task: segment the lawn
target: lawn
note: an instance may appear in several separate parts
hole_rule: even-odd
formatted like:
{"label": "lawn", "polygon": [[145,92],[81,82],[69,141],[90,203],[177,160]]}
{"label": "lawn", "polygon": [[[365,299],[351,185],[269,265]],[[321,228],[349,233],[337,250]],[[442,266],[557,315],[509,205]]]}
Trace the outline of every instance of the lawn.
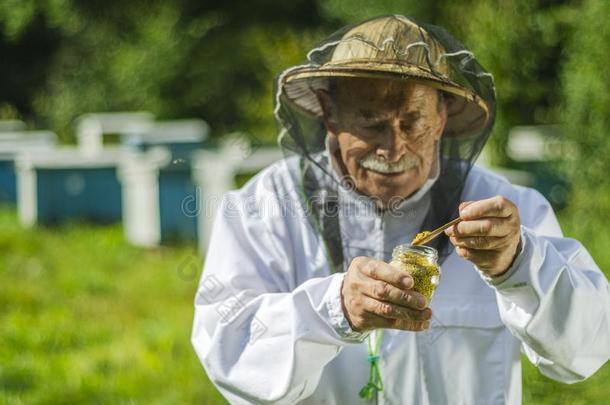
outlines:
{"label": "lawn", "polygon": [[193,300],[202,262],[193,248],[181,247],[146,250],[131,247],[124,241],[121,226],[97,227],[81,224],[72,224],[56,229],[25,230],[19,227],[13,210],[1,209],[0,215],[0,403],[11,404],[119,403],[158,404],[216,404],[225,402],[207,378],[190,344]]}
{"label": "lawn", "polygon": [[[70,224],[60,228],[26,230],[19,227],[13,210],[4,207],[0,212],[0,386],[0,403],[14,404],[113,403],[162,404],[213,404],[225,403],[207,378],[192,349],[189,340],[193,312],[192,305],[202,261],[193,247],[176,247],[147,250],[131,247],[124,240],[120,226],[98,227],[82,224]],[[524,365],[524,403],[565,404],[606,403],[610,394],[610,364],[587,381],[573,385],[558,384],[542,376],[525,360]],[[610,264],[608,236],[592,245],[592,251],[601,253],[600,264]]]}

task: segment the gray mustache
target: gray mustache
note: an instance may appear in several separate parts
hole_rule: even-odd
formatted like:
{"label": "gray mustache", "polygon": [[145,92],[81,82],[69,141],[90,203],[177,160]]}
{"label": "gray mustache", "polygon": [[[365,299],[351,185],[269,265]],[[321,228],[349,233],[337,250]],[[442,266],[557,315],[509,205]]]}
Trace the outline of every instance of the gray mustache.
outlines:
{"label": "gray mustache", "polygon": [[406,154],[398,162],[388,162],[384,159],[377,156],[373,153],[371,153],[360,160],[360,165],[366,169],[387,174],[399,173],[418,166],[419,160],[414,156],[410,154]]}

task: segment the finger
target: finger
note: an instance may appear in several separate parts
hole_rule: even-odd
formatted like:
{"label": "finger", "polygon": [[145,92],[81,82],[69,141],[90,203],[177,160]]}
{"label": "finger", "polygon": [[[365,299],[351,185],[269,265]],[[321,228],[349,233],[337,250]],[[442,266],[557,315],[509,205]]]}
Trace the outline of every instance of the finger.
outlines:
{"label": "finger", "polygon": [[421,294],[413,290],[408,290],[400,289],[384,281],[376,280],[366,284],[362,290],[362,293],[372,298],[379,300],[393,303],[405,307],[417,310],[425,309],[427,305],[425,297]]}
{"label": "finger", "polygon": [[503,237],[515,232],[516,227],[515,227],[514,222],[506,218],[483,218],[485,219],[469,220],[464,220],[448,229],[444,232],[449,236],[465,237],[470,236],[484,236]]}
{"label": "finger", "polygon": [[394,267],[384,262],[371,259],[359,267],[361,273],[370,278],[386,282],[398,288],[404,289],[405,288],[413,288],[414,282],[411,276],[405,272]]}
{"label": "finger", "polygon": [[460,209],[460,217],[464,220],[476,219],[486,217],[502,217],[506,218],[511,216],[516,209],[514,204],[503,196],[497,196],[487,199],[476,201],[466,206],[462,209]]}
{"label": "finger", "polygon": [[460,211],[464,208],[473,203],[475,201],[466,201],[461,203],[460,202],[459,209]]}
{"label": "finger", "polygon": [[364,312],[390,319],[399,319],[406,320],[423,321],[431,319],[432,315],[432,311],[428,308],[424,310],[415,310],[400,306],[395,304],[374,299],[367,296],[362,296],[362,307]]}
{"label": "finger", "polygon": [[478,250],[496,250],[510,245],[511,239],[504,237],[486,237],[478,236],[461,238],[463,237],[457,237],[451,236],[449,239],[454,246],[468,248]]}
{"label": "finger", "polygon": [[499,257],[499,253],[497,251],[489,250],[479,250],[461,247],[456,247],[456,253],[463,258],[472,262],[476,264],[479,269],[484,270],[491,268],[494,268]]}

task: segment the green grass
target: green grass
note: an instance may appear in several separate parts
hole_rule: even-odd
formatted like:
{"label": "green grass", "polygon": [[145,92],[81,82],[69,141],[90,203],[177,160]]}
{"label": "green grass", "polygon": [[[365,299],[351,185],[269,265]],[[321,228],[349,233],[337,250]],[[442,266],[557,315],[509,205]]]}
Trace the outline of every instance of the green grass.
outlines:
{"label": "green grass", "polygon": [[14,404],[113,403],[170,404],[216,404],[225,402],[207,378],[190,344],[190,336],[194,297],[202,262],[193,248],[172,248],[145,250],[132,247],[125,243],[120,226],[98,227],[81,224],[72,224],[60,228],[24,230],[18,225],[13,210],[0,209],[0,403]]}
{"label": "green grass", "polygon": [[[225,403],[207,378],[189,342],[193,312],[192,305],[202,261],[192,247],[176,247],[148,250],[131,247],[124,240],[120,226],[100,227],[83,224],[72,224],[58,228],[25,230],[19,226],[13,210],[2,208],[0,214],[0,403],[14,404],[113,403],[162,404],[210,404]],[[573,385],[560,384],[544,377],[525,359],[524,364],[524,404],[577,404],[606,403],[610,393],[610,364],[605,366],[589,380]],[[602,268],[610,269],[610,236],[601,231],[590,244],[591,250]]]}
{"label": "green grass", "polygon": [[562,384],[545,377],[528,361],[526,357],[522,357],[523,375],[523,404],[543,404],[554,405],[563,404],[567,405],[594,404],[608,404],[610,396],[610,366],[608,363],[594,375],[585,381],[574,384]]}

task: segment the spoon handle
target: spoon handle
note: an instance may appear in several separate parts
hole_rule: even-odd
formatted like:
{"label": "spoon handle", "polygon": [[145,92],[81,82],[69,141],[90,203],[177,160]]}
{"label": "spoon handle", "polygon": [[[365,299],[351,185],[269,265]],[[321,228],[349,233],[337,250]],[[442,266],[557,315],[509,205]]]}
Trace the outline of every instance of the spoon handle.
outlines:
{"label": "spoon handle", "polygon": [[463,220],[459,217],[451,221],[434,230],[429,232],[425,237],[421,238],[411,245],[417,246],[422,245],[429,242],[438,236],[445,230],[452,226],[457,224]]}

